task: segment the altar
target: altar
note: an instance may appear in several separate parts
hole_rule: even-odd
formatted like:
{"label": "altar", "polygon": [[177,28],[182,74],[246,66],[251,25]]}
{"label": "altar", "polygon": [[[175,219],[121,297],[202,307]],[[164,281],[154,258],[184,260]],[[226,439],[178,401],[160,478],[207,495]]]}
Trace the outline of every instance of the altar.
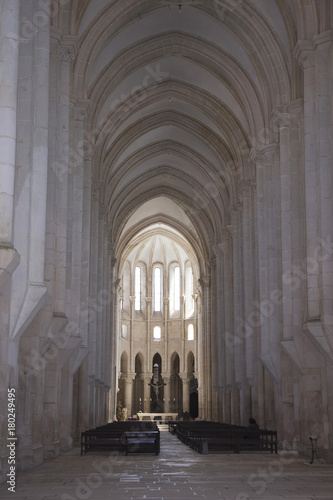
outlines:
{"label": "altar", "polygon": [[141,421],[160,421],[163,423],[167,423],[171,420],[177,420],[177,417],[178,413],[146,413],[141,412],[137,413],[137,418]]}

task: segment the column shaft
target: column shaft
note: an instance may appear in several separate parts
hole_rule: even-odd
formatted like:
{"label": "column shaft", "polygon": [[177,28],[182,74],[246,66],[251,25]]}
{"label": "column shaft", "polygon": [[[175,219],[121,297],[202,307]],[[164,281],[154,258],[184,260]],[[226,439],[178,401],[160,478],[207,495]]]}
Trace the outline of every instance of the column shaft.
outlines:
{"label": "column shaft", "polygon": [[1,10],[0,73],[1,80],[0,109],[0,147],[1,151],[0,168],[0,245],[12,246],[13,240],[13,229],[12,225],[13,215],[13,204],[16,158],[16,143],[17,109],[18,73],[19,33],[19,0],[2,0],[0,5]]}

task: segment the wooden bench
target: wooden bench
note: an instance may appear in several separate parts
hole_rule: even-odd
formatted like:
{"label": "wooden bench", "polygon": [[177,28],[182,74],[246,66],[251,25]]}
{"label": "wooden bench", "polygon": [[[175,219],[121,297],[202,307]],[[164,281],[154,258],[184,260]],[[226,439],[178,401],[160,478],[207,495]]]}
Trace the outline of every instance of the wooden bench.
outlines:
{"label": "wooden bench", "polygon": [[156,423],[150,422],[145,422],[134,421],[130,422],[117,422],[108,424],[92,429],[81,432],[81,455],[85,454],[90,451],[103,449],[112,450],[122,451],[122,436],[127,432],[141,432],[145,433],[154,432],[159,432]]}
{"label": "wooden bench", "polygon": [[85,454],[90,451],[95,450],[102,449],[115,450],[120,451],[121,446],[120,439],[123,432],[122,430],[104,430],[95,429],[81,432],[81,455]]}
{"label": "wooden bench", "polygon": [[246,452],[261,452],[266,451],[277,453],[277,432],[269,430],[250,430],[242,426],[212,422],[197,421],[196,422],[173,421],[169,423],[169,431],[174,434],[183,442],[199,453],[209,453],[230,452],[235,453]]}
{"label": "wooden bench", "polygon": [[160,434],[159,430],[155,431],[143,431],[139,432],[131,431],[124,433],[121,439],[121,452],[126,454],[131,453],[153,453],[156,455],[158,455],[160,451]]}

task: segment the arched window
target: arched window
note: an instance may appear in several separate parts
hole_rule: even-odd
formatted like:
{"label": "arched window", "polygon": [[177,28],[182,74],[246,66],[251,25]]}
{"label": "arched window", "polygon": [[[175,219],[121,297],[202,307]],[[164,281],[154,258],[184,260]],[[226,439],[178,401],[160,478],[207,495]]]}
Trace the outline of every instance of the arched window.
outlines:
{"label": "arched window", "polygon": [[153,330],[153,336],[154,340],[160,340],[161,338],[161,327],[157,326],[155,326]]}
{"label": "arched window", "polygon": [[141,309],[141,268],[138,266],[136,266],[135,271],[135,309],[136,311],[140,311]]}
{"label": "arched window", "polygon": [[155,267],[153,271],[153,291],[153,309],[156,313],[161,311],[162,289],[162,275],[161,268],[159,267]]}
{"label": "arched window", "polygon": [[194,328],[193,324],[189,324],[188,327],[187,338],[189,341],[194,340]]}
{"label": "arched window", "polygon": [[124,339],[128,338],[127,337],[127,325],[125,324],[123,324],[121,328],[121,337]]}
{"label": "arched window", "polygon": [[185,272],[185,317],[187,318],[191,317],[194,313],[194,304],[193,295],[194,291],[193,282],[193,274],[192,267],[189,261],[186,263]]}
{"label": "arched window", "polygon": [[180,310],[180,295],[181,291],[180,280],[180,267],[176,265],[176,266],[170,269],[170,313],[172,314],[175,312]]}
{"label": "arched window", "polygon": [[180,310],[180,267],[178,266],[176,266],[174,270],[174,307],[175,311]]}

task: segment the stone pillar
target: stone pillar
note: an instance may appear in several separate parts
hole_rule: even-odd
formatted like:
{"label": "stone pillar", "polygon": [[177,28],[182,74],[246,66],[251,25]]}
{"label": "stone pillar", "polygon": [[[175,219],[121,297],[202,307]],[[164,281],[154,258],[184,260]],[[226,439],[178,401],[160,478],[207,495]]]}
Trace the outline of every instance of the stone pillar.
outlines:
{"label": "stone pillar", "polygon": [[[318,241],[323,241],[327,243],[332,241],[333,202],[332,197],[333,176],[332,169],[332,113],[333,109],[332,100],[332,67],[333,45],[333,32],[331,31],[315,37],[314,41],[316,48],[316,64],[317,86],[316,90],[317,128],[317,163],[319,171],[319,194],[320,220],[317,241],[317,251],[318,249]],[[330,252],[326,252],[325,258],[318,258],[318,253],[313,255],[317,262],[319,269],[320,297],[322,321],[326,330],[333,334],[333,310],[332,306],[333,296],[333,252],[331,247]],[[331,350],[331,360],[333,360],[333,347]]]}
{"label": "stone pillar", "polygon": [[198,280],[196,290],[197,299],[196,302],[197,324],[197,333],[196,344],[197,360],[198,382],[198,396],[199,418],[204,420],[206,417],[205,413],[204,400],[205,389],[204,366],[204,348],[202,316],[202,299],[201,280]]}
{"label": "stone pillar", "polygon": [[132,400],[133,386],[133,382],[135,375],[133,374],[123,374],[122,377],[124,379],[125,383],[125,399],[124,406],[127,407],[127,417],[132,416]]}
{"label": "stone pillar", "polygon": [[208,263],[210,268],[210,275],[211,287],[210,291],[211,295],[211,305],[209,313],[211,318],[210,348],[210,358],[211,368],[212,386],[211,393],[212,397],[211,404],[211,419],[218,422],[219,384],[219,365],[218,358],[219,354],[218,349],[217,314],[218,307],[217,300],[217,277],[216,275],[218,266],[215,259],[211,259]]}
{"label": "stone pillar", "polygon": [[243,181],[238,185],[239,197],[242,201],[242,245],[243,267],[243,292],[244,296],[243,303],[243,316],[245,327],[248,331],[242,344],[242,352],[243,364],[245,368],[243,376],[241,409],[242,413],[241,420],[243,424],[247,424],[248,418],[252,415],[251,400],[251,387],[254,377],[254,346],[257,335],[257,329],[260,324],[260,318],[256,312],[254,307],[253,288],[254,261],[252,249],[253,247],[252,222],[253,218],[252,189],[250,181]]}
{"label": "stone pillar", "polygon": [[181,342],[180,363],[180,370],[185,372],[186,368],[186,364],[185,343],[186,336],[185,315],[185,296],[181,294],[180,299],[180,303],[181,325]]}
{"label": "stone pillar", "polygon": [[241,390],[245,367],[242,358],[242,345],[247,334],[246,325],[243,319],[243,309],[242,282],[243,268],[241,252],[241,205],[237,205],[230,208],[231,220],[230,230],[232,231],[233,243],[233,279],[234,285],[233,289],[234,317],[233,321],[234,325],[233,352],[234,363],[235,383],[238,386],[233,386],[234,391],[232,399],[232,409],[231,413],[234,419],[232,423],[239,424],[241,420],[241,416],[239,413],[239,388]]}
{"label": "stone pillar", "polygon": [[89,429],[89,414],[88,410],[89,406],[88,376],[88,358],[86,358],[79,369],[78,399],[78,435],[81,436],[81,431]]}
{"label": "stone pillar", "polygon": [[165,377],[164,375],[163,380],[166,385],[164,387],[164,413],[166,413],[170,412],[170,377]]}
{"label": "stone pillar", "polygon": [[[81,297],[82,268],[83,250],[83,223],[84,183],[84,160],[82,144],[83,140],[83,133],[84,121],[88,112],[88,103],[85,101],[75,103],[73,113],[74,117],[73,146],[75,150],[75,157],[71,158],[70,166],[73,172],[72,189],[70,196],[72,208],[71,239],[70,255],[72,255],[71,270],[71,282],[67,284],[71,286],[71,299],[72,311],[80,310],[80,306],[82,302]],[[85,317],[80,323],[87,322]],[[87,340],[85,337],[85,345],[87,345]]]}
{"label": "stone pillar", "polygon": [[[35,35],[35,70],[37,77],[35,81],[34,116],[34,126],[32,160],[32,178],[31,189],[32,197],[31,201],[30,234],[30,249],[29,282],[35,284],[44,284],[45,242],[47,195],[48,143],[48,133],[49,117],[48,113],[49,103],[49,69],[50,47],[50,28],[49,23],[43,23],[43,26],[39,28]],[[69,96],[69,87],[67,92]],[[68,142],[68,135],[66,139]]]}
{"label": "stone pillar", "polygon": [[208,277],[199,280],[201,291],[201,306],[204,310],[202,330],[200,337],[201,343],[200,349],[201,355],[200,359],[199,402],[199,414],[202,419],[211,419],[212,384],[211,371],[211,347],[210,343],[211,329],[211,297],[210,280]]}
{"label": "stone pillar", "polygon": [[151,350],[152,336],[151,328],[152,306],[152,299],[151,297],[147,297],[145,298],[146,304],[147,325],[146,336],[146,371],[149,372],[152,368]]}
{"label": "stone pillar", "polygon": [[221,318],[223,329],[221,333],[221,358],[220,362],[222,373],[221,373],[223,388],[223,401],[222,420],[226,423],[231,423],[231,389],[235,383],[234,354],[234,343],[233,326],[234,322],[233,303],[233,287],[234,285],[232,277],[233,275],[232,240],[230,231],[226,228],[221,229],[222,242],[219,246],[221,265],[221,281],[222,285],[221,289],[222,303],[222,318]]}
{"label": "stone pillar", "polygon": [[169,347],[168,328],[168,322],[169,302],[169,298],[163,298],[164,316],[164,350],[165,354],[164,365],[164,372],[169,373],[170,371]]}
{"label": "stone pillar", "polygon": [[315,52],[311,42],[298,42],[295,51],[295,56],[303,68],[304,78],[304,152],[305,182],[305,215],[306,221],[307,255],[308,256],[306,273],[307,277],[307,318],[314,320],[319,318],[320,312],[319,273],[319,268],[312,265],[311,258],[314,255],[317,244],[319,212],[319,206],[317,198],[317,191],[315,187],[319,184],[318,173],[316,166],[316,147],[317,123],[315,119],[316,115],[316,83],[315,60]]}
{"label": "stone pillar", "polygon": [[190,391],[189,393],[190,387],[190,380],[187,376],[187,372],[185,375],[184,372],[181,376],[183,384],[183,400],[182,402],[183,412],[189,412],[190,410]]}
{"label": "stone pillar", "polygon": [[2,151],[0,165],[0,249],[2,255],[3,253],[3,248],[9,248],[13,246],[13,229],[12,225],[13,217],[13,204],[16,160],[16,141],[18,74],[19,32],[19,0],[2,0],[0,5],[1,11],[1,43],[0,48],[1,52],[0,71],[1,94],[0,103],[0,143]]}
{"label": "stone pillar", "polygon": [[56,133],[57,137],[56,152],[56,166],[58,164],[56,184],[56,221],[55,240],[56,260],[55,277],[54,310],[58,313],[65,314],[66,294],[66,284],[70,289],[72,270],[72,262],[67,263],[67,252],[68,246],[72,241],[72,228],[67,228],[68,188],[69,177],[73,181],[73,173],[69,167],[70,114],[70,64],[75,56],[74,46],[65,43],[58,46],[58,54],[59,60],[57,70],[57,128]]}
{"label": "stone pillar", "polygon": [[148,373],[144,373],[146,374],[143,374],[144,392],[144,403],[143,412],[150,412],[150,398],[151,388],[149,384],[151,381],[152,376]]}

